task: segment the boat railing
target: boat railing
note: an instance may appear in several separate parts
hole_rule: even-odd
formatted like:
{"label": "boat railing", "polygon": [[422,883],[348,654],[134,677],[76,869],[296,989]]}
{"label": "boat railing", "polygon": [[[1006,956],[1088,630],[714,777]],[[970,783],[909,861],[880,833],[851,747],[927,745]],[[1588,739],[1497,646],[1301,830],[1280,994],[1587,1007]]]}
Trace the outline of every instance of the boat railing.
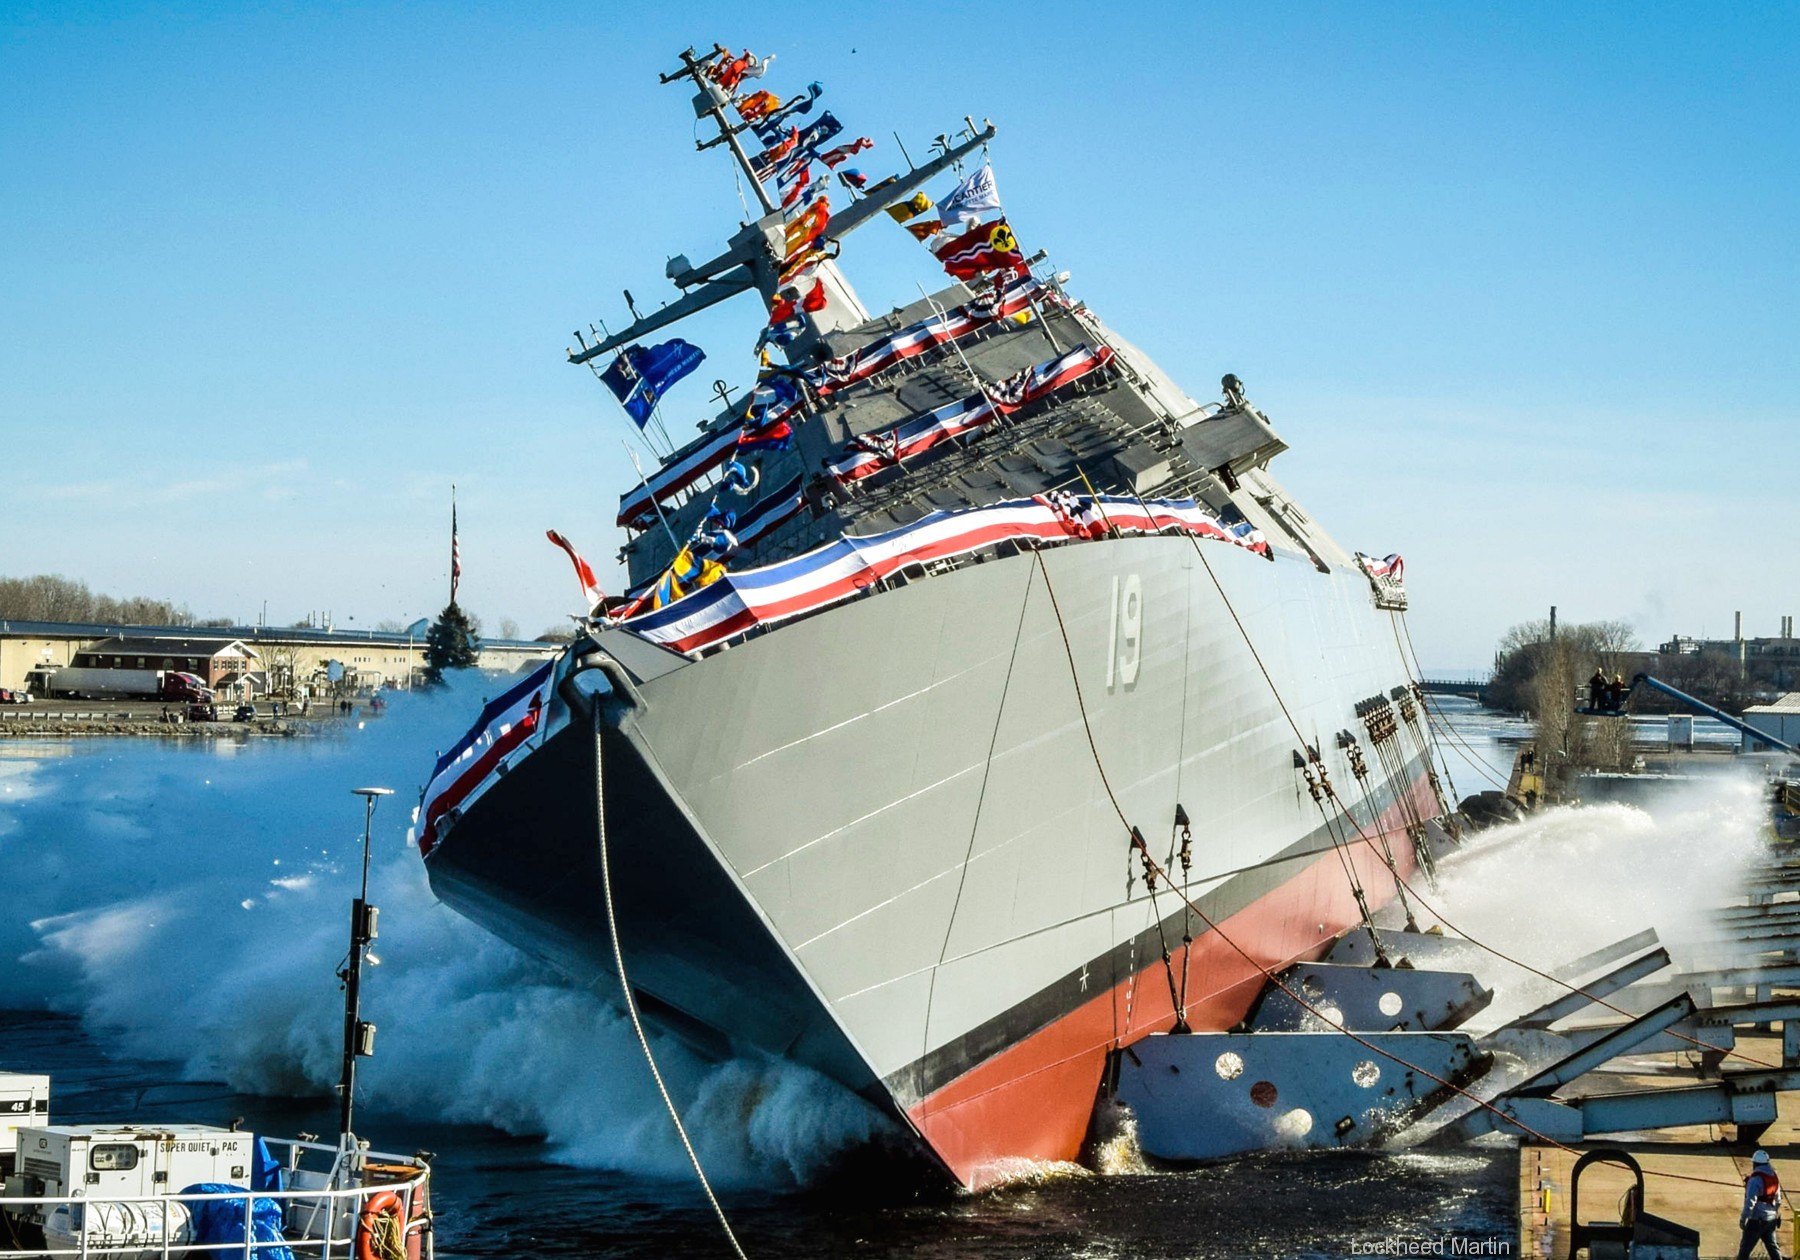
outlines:
{"label": "boat railing", "polygon": [[[264,1138],[280,1163],[279,1187],[208,1192],[118,1195],[83,1194],[0,1196],[0,1256],[162,1259],[177,1257],[237,1257],[253,1260],[289,1255],[299,1260],[431,1260],[434,1254],[428,1186],[430,1168],[422,1157],[359,1151],[349,1160],[337,1147],[314,1142]],[[220,1242],[193,1242],[194,1207],[206,1203],[239,1204],[241,1238]],[[282,1237],[256,1238],[254,1226],[258,1207],[266,1201],[278,1206]],[[29,1222],[44,1230],[42,1245],[26,1246],[20,1226]],[[331,1158],[329,1168],[303,1168],[302,1159],[311,1152]],[[349,1185],[339,1171],[348,1163],[355,1168]]]}

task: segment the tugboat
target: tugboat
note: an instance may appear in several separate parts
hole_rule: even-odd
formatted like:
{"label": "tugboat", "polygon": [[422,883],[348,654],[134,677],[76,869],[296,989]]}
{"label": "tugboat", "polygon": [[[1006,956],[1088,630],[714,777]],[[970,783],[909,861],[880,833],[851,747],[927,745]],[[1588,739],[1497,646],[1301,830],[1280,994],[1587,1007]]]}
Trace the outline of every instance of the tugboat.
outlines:
{"label": "tugboat", "polygon": [[[684,87],[756,205],[716,257],[667,264],[680,297],[570,351],[653,433],[669,389],[705,355],[684,340],[641,340],[721,301],[755,309],[744,347],[757,384],[739,399],[720,382],[716,413],[619,499],[630,590],[609,600],[566,538],[588,606],[577,641],[492,702],[434,769],[414,821],[431,886],[448,905],[588,984],[617,989],[616,943],[643,1015],[706,1054],[784,1056],[824,1073],[887,1113],[912,1146],[957,1183],[980,1186],[1021,1160],[1070,1160],[1080,1150],[1110,1053],[1170,1028],[1228,1029],[1244,1018],[1271,970],[1316,957],[1387,903],[1453,834],[1405,636],[1403,562],[1346,550],[1274,479],[1269,465],[1289,447],[1232,374],[1217,401],[1199,403],[1087,306],[1001,205],[989,152],[992,123],[937,138],[931,159],[875,182],[848,164],[873,146],[821,107],[818,84],[784,100],[762,83],[768,59],[715,47],[662,77]],[[915,236],[950,283],[884,314],[867,309],[841,267],[853,233],[869,225]]]}
{"label": "tugboat", "polygon": [[349,957],[339,974],[346,992],[344,1061],[340,1086],[340,1133],[332,1145],[311,1138],[277,1139],[205,1124],[52,1124],[50,1077],[0,1071],[0,1253],[45,1256],[173,1257],[239,1255],[278,1260],[307,1256],[386,1260],[429,1260],[434,1254],[428,1154],[398,1155],[375,1152],[351,1130],[357,1059],[373,1053],[375,1026],[360,1018],[360,969],[376,934],[378,913],[367,900],[370,830],[375,803],[389,788],[358,788],[366,803],[361,895],[353,901]]}

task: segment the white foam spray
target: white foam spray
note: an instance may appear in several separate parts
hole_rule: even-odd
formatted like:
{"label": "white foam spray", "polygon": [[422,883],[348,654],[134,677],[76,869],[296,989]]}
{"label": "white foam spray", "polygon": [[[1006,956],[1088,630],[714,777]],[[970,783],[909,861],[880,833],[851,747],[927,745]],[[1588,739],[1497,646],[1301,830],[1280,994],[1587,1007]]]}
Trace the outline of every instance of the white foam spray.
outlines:
{"label": "white foam spray", "polygon": [[[1681,944],[1707,935],[1707,912],[1741,893],[1743,878],[1759,854],[1765,814],[1761,784],[1749,776],[1719,775],[1668,791],[1647,808],[1617,803],[1551,808],[1516,823],[1478,833],[1466,850],[1442,864],[1433,903],[1466,935],[1545,971],[1652,927],[1681,963]],[[1471,952],[1467,964],[1496,991],[1496,1001],[1477,1023],[1483,1028],[1501,1022],[1567,990],[1507,966],[1484,952]]]}
{"label": "white foam spray", "polygon": [[[150,739],[12,746],[0,764],[0,870],[14,903],[0,926],[0,1007],[48,1007],[78,1014],[92,1034],[126,1055],[179,1060],[189,1074],[257,1094],[303,1096],[330,1092],[341,1052],[341,995],[332,975],[347,953],[347,905],[357,882],[363,809],[349,789],[373,783],[398,790],[376,810],[371,899],[382,907],[379,965],[365,973],[365,1014],[379,1025],[378,1052],[359,1077],[382,1105],[422,1117],[493,1125],[514,1134],[543,1134],[563,1162],[675,1178],[691,1175],[615,995],[561,979],[436,902],[406,833],[413,801],[437,751],[455,741],[494,684],[467,677],[446,693],[407,697],[341,739],[178,745]],[[786,1187],[807,1183],[840,1151],[876,1135],[888,1122],[863,1101],[810,1070],[789,1063],[703,1062],[670,1038],[652,1043],[710,1171],[723,1184]]]}

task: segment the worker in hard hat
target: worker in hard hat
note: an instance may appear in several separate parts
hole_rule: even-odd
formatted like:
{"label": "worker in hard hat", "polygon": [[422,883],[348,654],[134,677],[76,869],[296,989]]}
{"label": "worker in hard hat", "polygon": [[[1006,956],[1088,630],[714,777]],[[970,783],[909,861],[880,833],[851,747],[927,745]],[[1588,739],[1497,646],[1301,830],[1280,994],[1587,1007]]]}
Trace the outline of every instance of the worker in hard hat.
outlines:
{"label": "worker in hard hat", "polygon": [[1752,1156],[1752,1171],[1746,1179],[1744,1200],[1740,1215],[1742,1238],[1737,1255],[1739,1260],[1748,1260],[1758,1241],[1762,1242],[1771,1260],[1783,1260],[1776,1238],[1782,1200],[1779,1179],[1773,1169],[1767,1151],[1758,1148]]}

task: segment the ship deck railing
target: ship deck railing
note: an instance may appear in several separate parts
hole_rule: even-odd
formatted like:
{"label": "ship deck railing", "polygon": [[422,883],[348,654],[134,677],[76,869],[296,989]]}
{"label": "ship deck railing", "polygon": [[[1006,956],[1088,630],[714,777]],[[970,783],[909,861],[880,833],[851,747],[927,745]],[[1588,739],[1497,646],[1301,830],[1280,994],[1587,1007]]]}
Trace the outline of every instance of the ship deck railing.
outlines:
{"label": "ship deck railing", "polygon": [[[356,1260],[363,1216],[377,1195],[392,1194],[399,1202],[398,1220],[408,1260],[428,1260],[434,1253],[427,1183],[431,1172],[423,1157],[359,1151],[362,1173],[379,1168],[383,1180],[333,1187],[340,1152],[337,1146],[301,1140],[264,1138],[265,1145],[284,1155],[279,1164],[284,1188],[255,1190],[248,1187],[220,1192],[89,1196],[79,1192],[64,1195],[0,1196],[0,1256],[101,1258],[230,1257],[258,1260],[284,1248],[299,1260]],[[188,1235],[192,1203],[225,1202],[242,1205],[244,1240],[209,1243],[173,1240]],[[63,1206],[69,1207],[73,1245],[25,1247],[20,1242],[21,1217],[29,1213],[41,1226]],[[256,1204],[266,1200],[281,1206],[284,1238],[276,1240],[253,1240],[251,1227]],[[111,1228],[111,1220],[96,1225],[88,1218],[100,1215],[96,1209],[128,1206],[137,1210],[116,1218],[128,1228]],[[310,1152],[332,1158],[332,1168],[325,1170],[301,1168],[301,1159]]]}
{"label": "ship deck railing", "polygon": [[[966,370],[958,361],[972,349],[991,338],[1007,335],[1007,330],[989,326],[978,329],[965,340],[936,346],[924,353],[900,360],[849,386],[833,391],[832,406],[841,401],[857,402],[870,393],[894,393],[906,379],[936,371],[956,379],[966,379]],[[704,473],[689,486],[670,495],[666,503],[669,517],[675,518],[695,499],[705,499],[710,502],[722,476],[721,466]],[[701,433],[711,436],[735,422],[716,423],[718,417],[710,417],[700,425]],[[940,405],[964,396],[968,393],[947,389]],[[663,461],[664,468],[688,447],[682,444]],[[640,527],[640,532],[649,533],[655,528],[653,522]]]}

